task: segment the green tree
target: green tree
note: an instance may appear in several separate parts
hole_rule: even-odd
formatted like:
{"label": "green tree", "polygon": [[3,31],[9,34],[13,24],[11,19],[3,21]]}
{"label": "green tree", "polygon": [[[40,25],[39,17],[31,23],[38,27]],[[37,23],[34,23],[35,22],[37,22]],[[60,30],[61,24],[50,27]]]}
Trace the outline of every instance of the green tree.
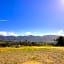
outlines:
{"label": "green tree", "polygon": [[8,41],[6,41],[5,46],[10,47],[11,45],[12,44]]}
{"label": "green tree", "polygon": [[57,44],[55,45],[60,46],[64,46],[64,37],[62,36],[60,36],[57,40],[56,38]]}

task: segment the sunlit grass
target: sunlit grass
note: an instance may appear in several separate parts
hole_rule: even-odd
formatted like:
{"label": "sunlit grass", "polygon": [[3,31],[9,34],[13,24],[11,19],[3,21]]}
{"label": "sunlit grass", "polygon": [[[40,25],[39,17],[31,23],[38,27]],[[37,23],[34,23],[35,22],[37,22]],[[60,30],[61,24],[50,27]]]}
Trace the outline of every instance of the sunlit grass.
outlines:
{"label": "sunlit grass", "polygon": [[32,61],[28,61],[26,62],[22,63],[24,64],[42,64],[40,62]]}
{"label": "sunlit grass", "polygon": [[0,50],[0,64],[64,64],[64,47],[60,47],[46,46],[22,46],[18,48],[12,47],[1,47]]}
{"label": "sunlit grass", "polygon": [[1,46],[0,51],[7,51],[20,50],[26,50],[24,51],[29,50],[29,51],[33,50],[46,49],[55,49],[64,50],[64,47],[60,47],[48,46],[23,46],[18,48],[12,47],[2,47]]}

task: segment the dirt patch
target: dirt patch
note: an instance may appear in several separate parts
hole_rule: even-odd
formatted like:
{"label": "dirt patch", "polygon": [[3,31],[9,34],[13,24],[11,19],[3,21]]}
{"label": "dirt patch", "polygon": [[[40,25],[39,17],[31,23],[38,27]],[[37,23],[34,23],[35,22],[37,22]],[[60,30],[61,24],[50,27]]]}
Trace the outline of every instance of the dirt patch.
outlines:
{"label": "dirt patch", "polygon": [[24,64],[42,64],[40,62],[32,61],[28,61],[26,62],[22,63]]}

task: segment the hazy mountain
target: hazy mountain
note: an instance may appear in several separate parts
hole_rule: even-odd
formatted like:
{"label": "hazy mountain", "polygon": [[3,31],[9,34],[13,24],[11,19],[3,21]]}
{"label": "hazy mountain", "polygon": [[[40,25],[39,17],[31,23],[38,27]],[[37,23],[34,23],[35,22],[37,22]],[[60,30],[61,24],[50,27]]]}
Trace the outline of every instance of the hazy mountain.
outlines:
{"label": "hazy mountain", "polygon": [[25,36],[16,36],[18,37],[14,36],[4,36],[0,35],[0,40],[7,40],[14,41],[18,40],[16,41],[25,40],[38,41],[55,41],[53,40],[58,38],[59,37],[55,35],[51,35],[39,36],[31,36],[33,35]]}

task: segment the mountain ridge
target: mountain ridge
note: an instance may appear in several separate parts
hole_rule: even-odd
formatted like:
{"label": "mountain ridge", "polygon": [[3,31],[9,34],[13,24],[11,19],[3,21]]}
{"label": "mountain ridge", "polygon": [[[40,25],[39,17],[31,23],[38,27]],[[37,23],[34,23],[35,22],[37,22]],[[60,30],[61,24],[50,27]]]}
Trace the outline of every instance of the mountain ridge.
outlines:
{"label": "mountain ridge", "polygon": [[50,35],[38,36],[29,35],[27,36],[6,36],[0,35],[0,40],[4,40],[15,41],[25,40],[36,41],[53,41],[53,40],[58,38],[60,36],[54,35]]}

